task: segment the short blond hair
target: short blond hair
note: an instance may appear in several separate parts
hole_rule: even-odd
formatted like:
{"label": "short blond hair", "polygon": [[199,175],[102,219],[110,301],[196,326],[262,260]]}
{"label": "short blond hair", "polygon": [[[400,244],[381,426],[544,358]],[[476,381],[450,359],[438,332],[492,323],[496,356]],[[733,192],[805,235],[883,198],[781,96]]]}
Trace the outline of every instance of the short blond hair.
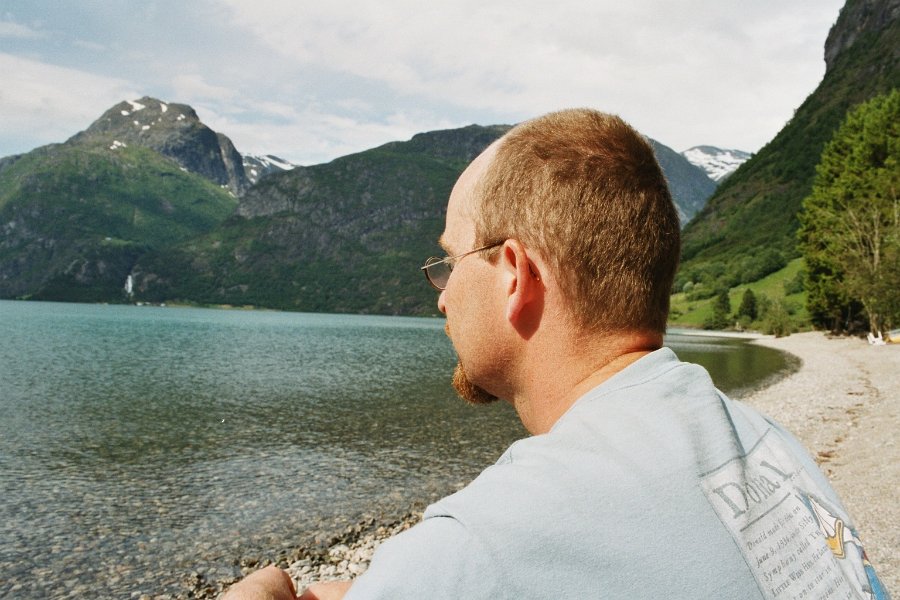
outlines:
{"label": "short blond hair", "polygon": [[669,309],[669,298],[680,251],[680,224],[662,171],[648,142],[619,117],[583,108],[549,114],[516,126],[499,141],[496,153],[477,187],[475,217],[478,246],[513,237],[538,251],[551,265],[578,324],[591,331],[606,333],[629,330],[664,333]]}

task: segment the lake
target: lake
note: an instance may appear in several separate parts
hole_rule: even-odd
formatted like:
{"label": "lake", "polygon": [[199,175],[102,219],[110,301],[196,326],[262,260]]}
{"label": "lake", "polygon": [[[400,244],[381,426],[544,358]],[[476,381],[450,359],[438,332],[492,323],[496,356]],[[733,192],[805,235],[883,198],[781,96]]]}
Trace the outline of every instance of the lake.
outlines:
{"label": "lake", "polygon": [[[0,301],[0,597],[32,598],[59,597],[126,598],[183,591],[183,578],[192,571],[213,575],[235,572],[235,558],[300,544],[369,517],[392,517],[463,486],[525,432],[507,404],[471,408],[457,399],[448,382],[456,359],[440,319]],[[707,365],[720,388],[736,396],[793,366],[784,354],[740,340],[670,333],[666,341],[682,359]]]}

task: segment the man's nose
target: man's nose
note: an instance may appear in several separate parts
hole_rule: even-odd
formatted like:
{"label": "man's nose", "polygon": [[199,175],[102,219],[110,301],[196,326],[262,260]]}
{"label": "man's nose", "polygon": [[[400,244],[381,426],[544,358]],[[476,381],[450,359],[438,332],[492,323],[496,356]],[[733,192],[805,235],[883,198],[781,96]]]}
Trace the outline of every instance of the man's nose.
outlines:
{"label": "man's nose", "polygon": [[446,307],[444,297],[446,290],[442,290],[438,296],[437,305],[441,313],[446,315]]}

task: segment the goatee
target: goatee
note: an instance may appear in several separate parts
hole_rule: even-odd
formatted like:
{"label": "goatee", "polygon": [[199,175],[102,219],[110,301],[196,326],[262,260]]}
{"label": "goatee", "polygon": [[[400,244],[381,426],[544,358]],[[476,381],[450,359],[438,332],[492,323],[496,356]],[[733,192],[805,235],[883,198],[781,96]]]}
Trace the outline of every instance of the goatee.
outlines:
{"label": "goatee", "polygon": [[[452,385],[460,397],[467,402],[471,404],[478,405],[488,404],[498,400],[498,398],[472,382],[468,377],[461,363],[458,361],[452,377]],[[451,338],[449,322],[445,323],[445,332],[447,336]]]}
{"label": "goatee", "polygon": [[468,403],[477,405],[488,404],[498,400],[498,398],[475,384],[468,378],[462,365],[458,362],[454,371],[452,381],[452,385],[460,397]]}

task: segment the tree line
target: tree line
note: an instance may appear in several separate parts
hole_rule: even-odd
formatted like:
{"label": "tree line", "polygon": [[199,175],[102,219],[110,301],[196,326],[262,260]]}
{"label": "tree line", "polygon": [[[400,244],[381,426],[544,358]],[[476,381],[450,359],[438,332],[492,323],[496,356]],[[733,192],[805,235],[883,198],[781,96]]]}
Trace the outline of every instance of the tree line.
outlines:
{"label": "tree line", "polygon": [[889,93],[877,96],[851,109],[822,154],[811,192],[803,201],[798,234],[798,246],[806,262],[807,307],[814,325],[838,332],[853,332],[866,329],[873,333],[885,332],[900,325],[900,198],[900,90],[894,89]]}

